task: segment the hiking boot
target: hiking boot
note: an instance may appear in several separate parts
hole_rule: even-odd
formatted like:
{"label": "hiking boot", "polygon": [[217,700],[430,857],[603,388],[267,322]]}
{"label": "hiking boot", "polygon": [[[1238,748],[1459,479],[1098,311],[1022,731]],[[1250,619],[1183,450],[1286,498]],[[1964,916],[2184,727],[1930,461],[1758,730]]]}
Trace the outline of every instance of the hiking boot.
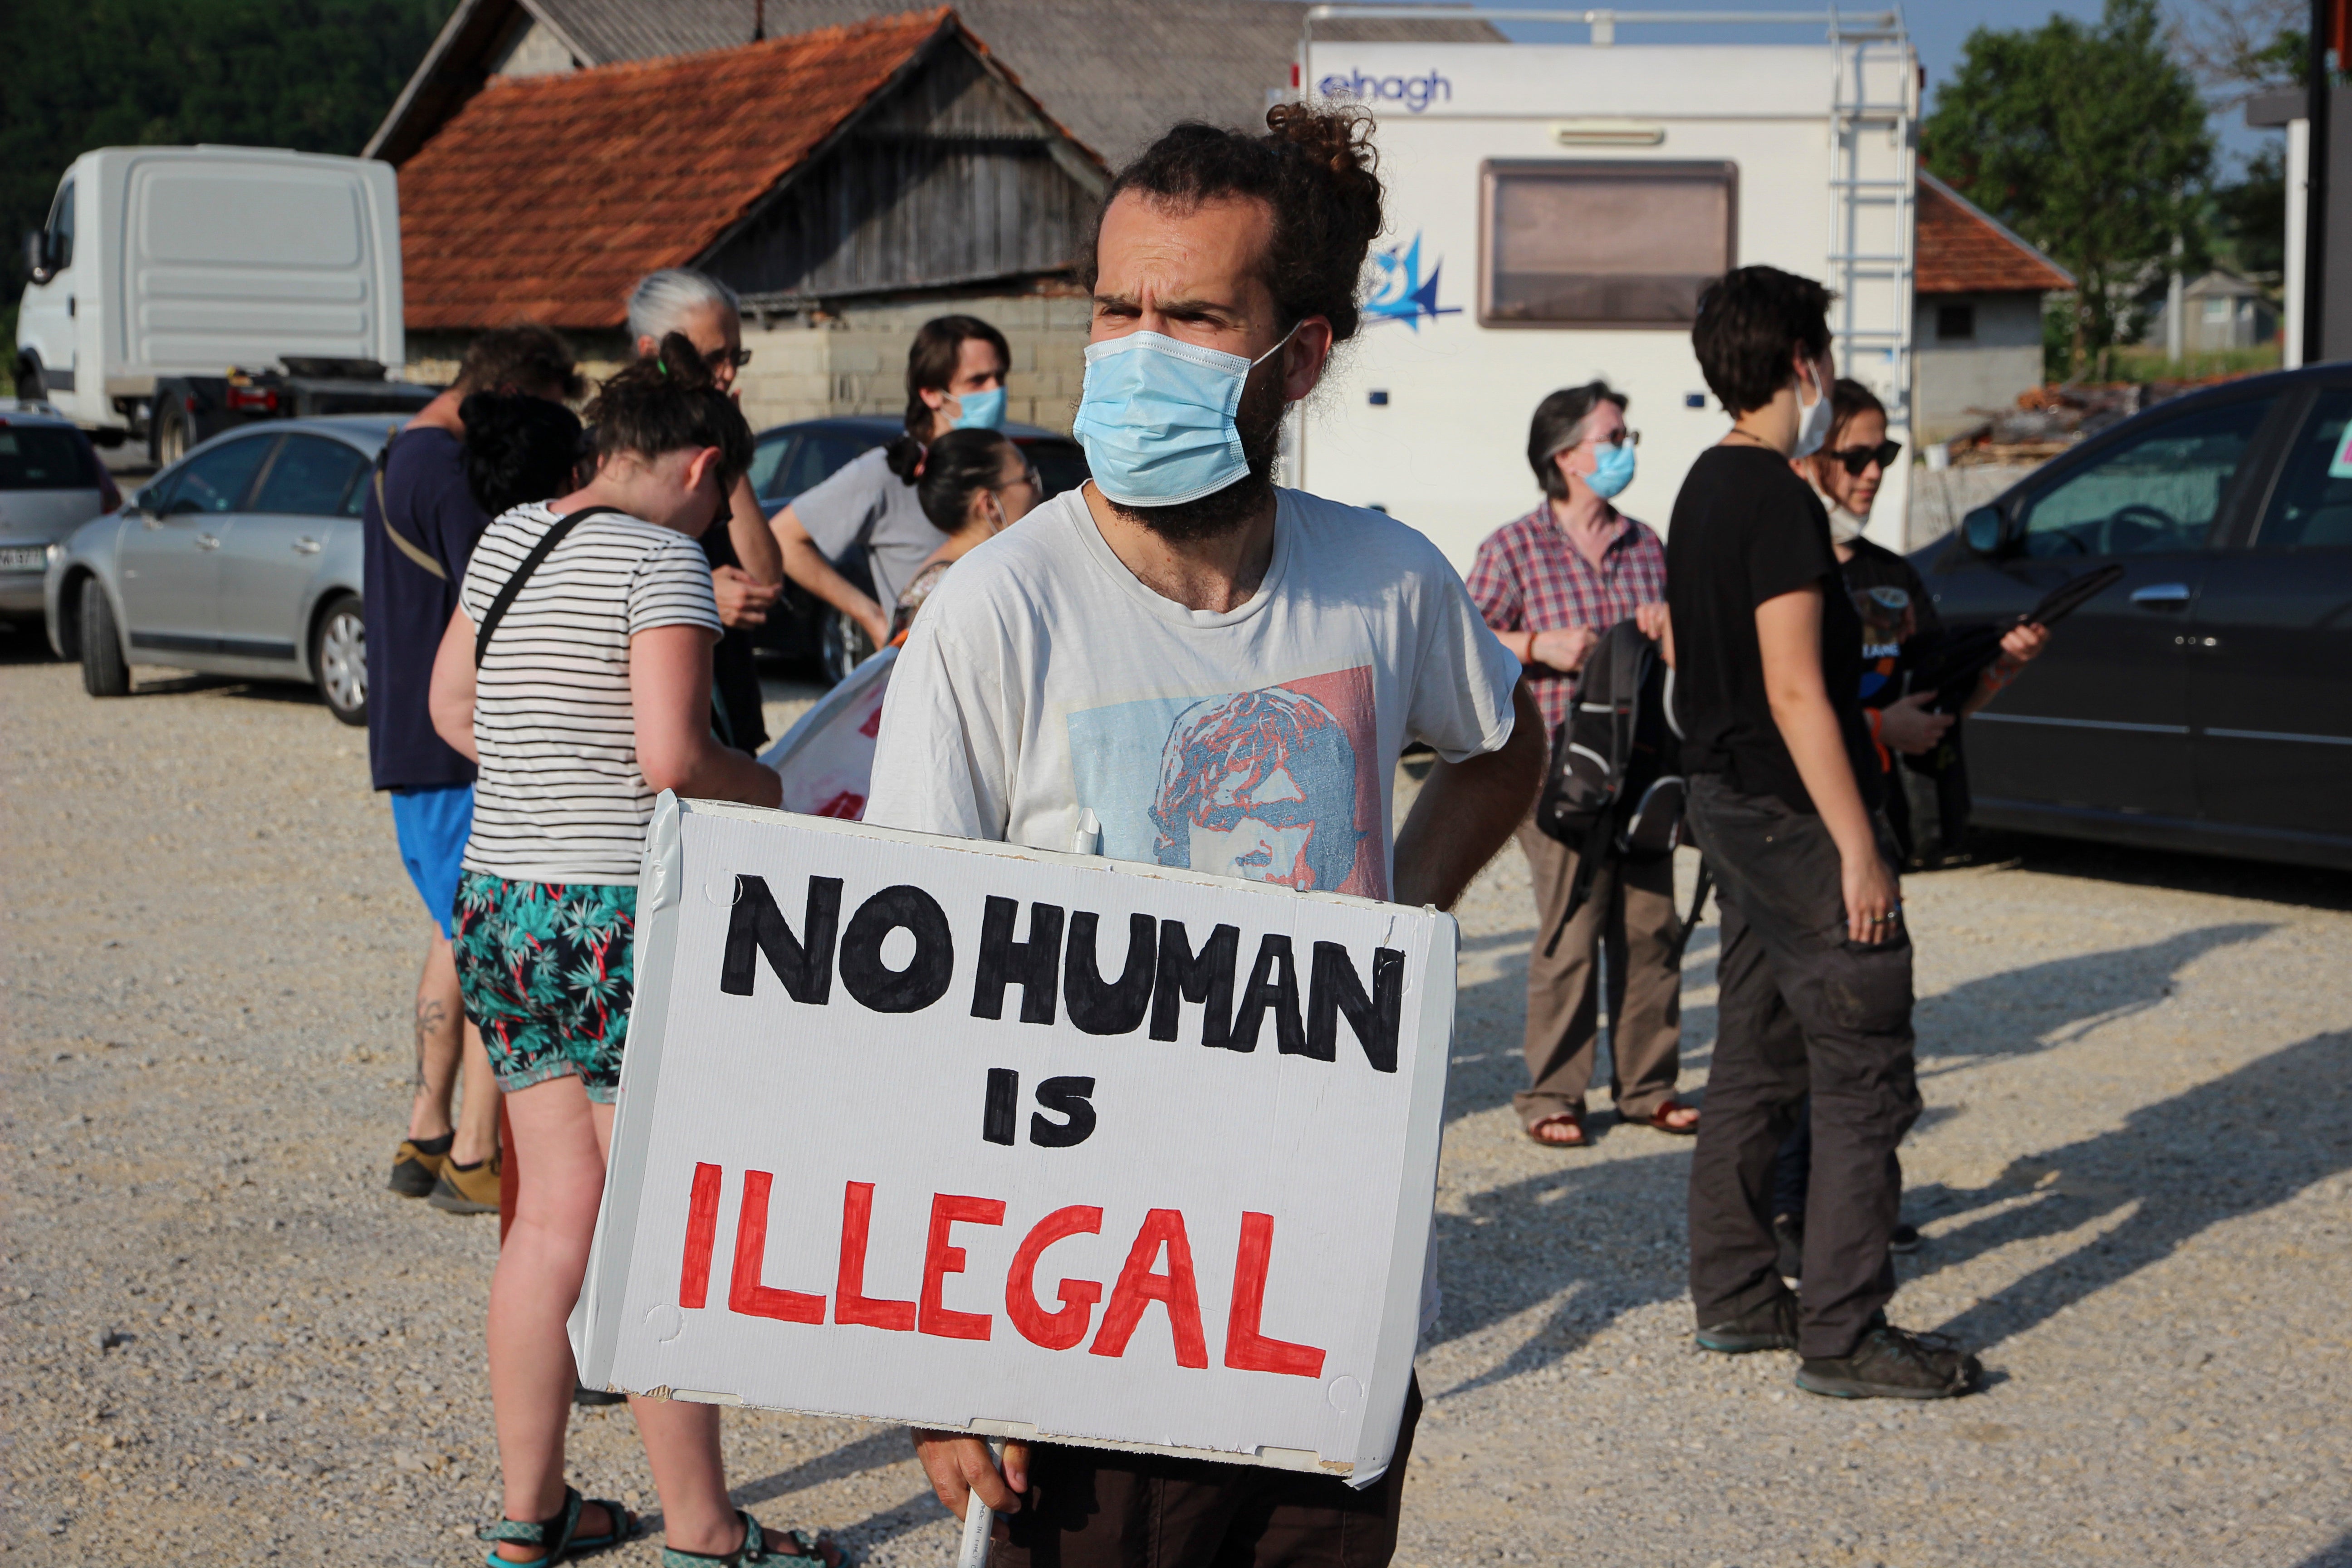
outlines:
{"label": "hiking boot", "polygon": [[1795,1375],[1796,1385],[1811,1393],[1848,1399],[1878,1397],[1940,1399],[1969,1393],[1982,1374],[1980,1363],[1944,1335],[1915,1333],[1882,1324],[1867,1331],[1845,1357],[1805,1359]]}
{"label": "hiking boot", "polygon": [[1769,1298],[1733,1320],[1698,1329],[1695,1341],[1701,1349],[1718,1353],[1738,1354],[1770,1350],[1795,1350],[1798,1343],[1799,1311],[1797,1296],[1785,1291]]}
{"label": "hiking boot", "polygon": [[406,1198],[427,1198],[432,1193],[454,1140],[454,1134],[446,1133],[436,1139],[404,1139],[397,1147],[387,1189]]}
{"label": "hiking boot", "polygon": [[1792,1216],[1780,1215],[1773,1220],[1773,1230],[1777,1251],[1777,1272],[1793,1289],[1801,1279],[1802,1224]]}
{"label": "hiking boot", "polygon": [[428,1200],[435,1208],[452,1214],[497,1214],[499,1209],[501,1155],[495,1152],[490,1157],[469,1167],[446,1160]]}

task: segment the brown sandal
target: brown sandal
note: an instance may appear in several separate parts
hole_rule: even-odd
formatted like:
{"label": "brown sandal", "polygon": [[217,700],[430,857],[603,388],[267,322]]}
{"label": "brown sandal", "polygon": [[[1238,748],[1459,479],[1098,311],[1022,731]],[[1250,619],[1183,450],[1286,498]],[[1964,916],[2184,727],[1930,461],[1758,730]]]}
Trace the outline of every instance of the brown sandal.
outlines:
{"label": "brown sandal", "polygon": [[[1546,1147],[1559,1149],[1578,1149],[1590,1147],[1590,1140],[1585,1131],[1582,1112],[1578,1110],[1563,1110],[1542,1118],[1524,1131],[1529,1140]],[[1542,1136],[1543,1129],[1564,1122],[1574,1130],[1576,1136],[1570,1140],[1551,1139]]]}
{"label": "brown sandal", "polygon": [[[1671,1136],[1686,1137],[1696,1136],[1698,1127],[1698,1108],[1687,1106],[1671,1097],[1659,1103],[1646,1117],[1622,1116],[1626,1124],[1645,1126]],[[1670,1122],[1665,1119],[1683,1110],[1693,1111],[1693,1120],[1686,1124],[1677,1125]]]}

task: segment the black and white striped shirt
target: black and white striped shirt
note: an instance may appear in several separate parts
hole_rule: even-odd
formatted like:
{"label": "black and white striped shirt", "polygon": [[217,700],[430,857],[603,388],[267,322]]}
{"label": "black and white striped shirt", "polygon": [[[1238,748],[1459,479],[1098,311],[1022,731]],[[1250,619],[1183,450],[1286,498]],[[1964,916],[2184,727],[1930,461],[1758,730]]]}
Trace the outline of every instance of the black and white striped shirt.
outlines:
{"label": "black and white striped shirt", "polygon": [[[580,522],[531,575],[499,622],[478,673],[473,728],[479,756],[472,829],[463,867],[513,881],[635,885],[656,797],[638,766],[629,680],[629,638],[651,627],[684,624],[721,631],[709,569],[696,541],[674,530],[617,513],[604,513]],[[477,626],[515,570],[559,517],[546,503],[530,503],[506,512],[487,529],[475,547],[460,594],[461,607]]]}

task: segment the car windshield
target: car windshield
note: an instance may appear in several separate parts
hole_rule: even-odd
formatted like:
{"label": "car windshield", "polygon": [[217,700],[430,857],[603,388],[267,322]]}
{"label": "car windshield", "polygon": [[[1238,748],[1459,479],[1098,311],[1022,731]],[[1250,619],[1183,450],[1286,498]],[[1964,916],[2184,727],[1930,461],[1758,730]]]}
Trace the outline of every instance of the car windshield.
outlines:
{"label": "car windshield", "polygon": [[0,428],[0,490],[98,489],[98,478],[83,443],[73,431],[53,426],[13,426]]}

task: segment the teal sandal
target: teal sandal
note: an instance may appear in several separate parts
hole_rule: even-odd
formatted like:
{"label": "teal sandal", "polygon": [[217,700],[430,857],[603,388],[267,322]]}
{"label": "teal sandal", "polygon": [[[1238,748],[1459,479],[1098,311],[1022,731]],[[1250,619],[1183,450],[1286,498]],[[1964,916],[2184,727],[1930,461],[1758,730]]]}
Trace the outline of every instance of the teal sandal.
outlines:
{"label": "teal sandal", "polygon": [[[534,1522],[506,1520],[477,1531],[478,1539],[492,1543],[484,1557],[488,1568],[552,1568],[569,1557],[614,1546],[630,1538],[635,1530],[636,1519],[616,1500],[584,1499],[578,1489],[566,1486],[562,1511],[547,1521]],[[577,1533],[583,1510],[589,1501],[604,1509],[613,1527],[602,1535],[583,1537]],[[520,1561],[500,1556],[496,1548],[500,1542],[544,1547],[537,1559]]]}
{"label": "teal sandal", "polygon": [[[662,1568],[736,1568],[744,1564],[803,1563],[826,1563],[818,1543],[798,1531],[786,1531],[782,1540],[793,1548],[789,1551],[775,1550],[758,1521],[740,1509],[737,1515],[745,1524],[744,1541],[734,1552],[721,1555],[694,1553],[666,1547],[661,1557]],[[842,1568],[849,1568],[855,1559],[845,1550],[838,1560]]]}

